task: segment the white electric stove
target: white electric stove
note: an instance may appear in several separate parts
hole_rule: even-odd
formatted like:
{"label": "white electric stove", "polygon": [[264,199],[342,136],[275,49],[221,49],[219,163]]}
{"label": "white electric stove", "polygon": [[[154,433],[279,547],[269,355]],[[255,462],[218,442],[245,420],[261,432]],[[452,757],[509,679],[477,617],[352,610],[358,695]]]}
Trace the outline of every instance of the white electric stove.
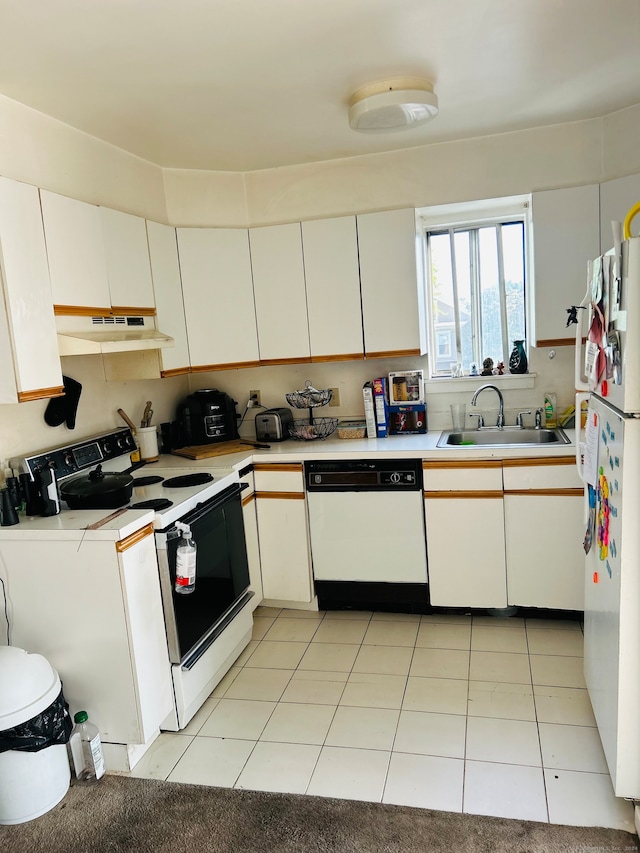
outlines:
{"label": "white electric stove", "polygon": [[[119,429],[72,444],[10,461],[15,474],[28,473],[32,476],[45,465],[54,469],[59,483],[87,474],[100,464],[105,472],[129,472],[134,479],[131,498],[126,505],[104,509],[71,509],[61,499],[59,515],[26,517],[21,511],[18,525],[0,528],[0,550],[4,539],[10,539],[16,555],[9,575],[20,573],[20,555],[27,550],[50,555],[54,565],[58,562],[57,553],[65,543],[80,554],[96,540],[115,542],[114,555],[149,528],[153,527],[155,580],[148,572],[145,589],[138,589],[138,606],[144,611],[144,600],[162,600],[161,612],[141,616],[141,624],[153,618],[153,632],[159,615],[164,640],[164,655],[168,668],[155,664],[157,683],[171,677],[172,709],[161,714],[160,729],[183,729],[250,641],[253,624],[241,496],[242,487],[237,471],[171,456],[161,456],[157,462],[132,467],[129,456],[136,445],[130,429]],[[176,555],[181,535],[179,523],[189,525],[198,551],[195,590],[189,595],[180,594],[176,586]],[[52,619],[58,630],[61,624],[69,627],[66,645],[80,641],[103,649],[100,636],[91,637],[91,620],[86,624],[84,637],[75,636],[72,616]],[[53,577],[49,567],[32,563],[36,584],[41,576],[44,596]],[[84,674],[82,700],[92,707],[92,686]],[[57,591],[65,602],[77,600],[77,590]],[[153,690],[152,668],[148,667],[144,676]],[[129,756],[140,739],[138,734],[127,746]],[[148,624],[138,641],[144,646],[150,629]],[[82,590],[90,603],[92,591],[84,584]],[[109,731],[103,731],[103,740],[110,741]],[[95,703],[96,710],[105,705],[104,701]],[[136,584],[136,573],[131,574],[131,583]],[[94,689],[100,690],[99,678]],[[20,548],[20,541],[30,544]]]}
{"label": "white electric stove", "polygon": [[31,528],[43,526],[67,529],[81,529],[96,522],[96,515],[123,520],[121,516],[139,510],[154,511],[153,527],[158,530],[167,527],[201,503],[210,499],[233,483],[238,482],[238,473],[230,468],[203,467],[201,462],[190,467],[188,460],[175,457],[162,457],[160,462],[131,466],[129,456],[136,444],[130,430],[124,428],[42,452],[10,461],[15,473],[29,472],[32,478],[41,467],[51,465],[56,472],[58,484],[85,474],[100,464],[103,470],[110,473],[128,471],[134,479],[131,499],[125,506],[100,510],[70,510],[62,499],[59,515],[40,519],[34,517],[29,520]]}

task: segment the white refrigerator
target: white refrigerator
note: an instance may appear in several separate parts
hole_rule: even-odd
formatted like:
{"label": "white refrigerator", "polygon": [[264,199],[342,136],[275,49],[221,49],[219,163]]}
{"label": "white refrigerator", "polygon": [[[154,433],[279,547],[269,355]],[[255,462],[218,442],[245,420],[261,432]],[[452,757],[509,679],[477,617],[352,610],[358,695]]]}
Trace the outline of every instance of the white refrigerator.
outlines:
{"label": "white refrigerator", "polygon": [[583,400],[588,400],[587,422],[577,450],[577,465],[585,484],[585,633],[584,666],[585,678],[616,796],[640,799],[640,236],[620,243],[614,249],[589,264],[588,286],[576,335],[576,418]]}

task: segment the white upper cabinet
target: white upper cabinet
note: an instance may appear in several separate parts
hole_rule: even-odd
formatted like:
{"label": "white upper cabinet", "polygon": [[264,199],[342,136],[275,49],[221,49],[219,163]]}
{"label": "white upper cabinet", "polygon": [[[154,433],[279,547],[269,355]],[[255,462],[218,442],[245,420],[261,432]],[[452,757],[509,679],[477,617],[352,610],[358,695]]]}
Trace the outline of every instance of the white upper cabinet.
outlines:
{"label": "white upper cabinet", "polygon": [[575,327],[566,328],[567,308],[580,303],[586,291],[588,261],[600,253],[599,185],[588,185],[533,193],[532,200],[533,246],[533,325],[531,342],[538,346],[553,346],[573,343]]}
{"label": "white upper cabinet", "polygon": [[426,351],[426,341],[422,340],[420,319],[421,303],[418,291],[415,212],[412,208],[357,215],[357,220],[365,352],[368,357],[421,354]]}
{"label": "white upper cabinet", "polygon": [[248,233],[246,229],[206,228],[177,228],[177,235],[187,331],[192,369],[204,370],[219,367],[257,366],[259,358],[254,306]]}
{"label": "white upper cabinet", "polygon": [[[640,173],[606,182],[600,185],[600,213],[601,245],[602,253],[613,247],[613,240],[612,221],[623,222],[628,212],[640,199]],[[633,235],[637,236],[640,232],[640,217],[636,217],[631,226]]]}
{"label": "white upper cabinet", "polygon": [[190,364],[182,289],[177,247],[176,228],[147,220],[147,231],[158,327],[160,331],[173,337],[175,342],[174,346],[159,350],[162,363],[162,374],[188,372]]}
{"label": "white upper cabinet", "polygon": [[261,363],[292,363],[310,360],[310,349],[303,255],[300,223],[287,224],[250,229],[251,261],[252,265],[260,359]]}
{"label": "white upper cabinet", "polygon": [[62,393],[63,387],[42,219],[38,188],[0,176],[0,267],[4,297],[0,310],[0,403],[13,403],[56,396]]}
{"label": "white upper cabinet", "polygon": [[111,305],[116,313],[120,313],[119,309],[143,309],[143,313],[154,312],[154,296],[147,239],[146,224],[143,218],[108,208],[101,207],[101,214]]}
{"label": "white upper cabinet", "polygon": [[108,313],[111,305],[100,210],[98,206],[90,204],[40,189],[40,194],[53,301],[58,309],[81,306],[90,309],[98,309],[94,313]]}
{"label": "white upper cabinet", "polygon": [[302,222],[302,237],[308,313],[311,360],[336,360],[359,359],[363,358],[363,339],[356,220],[354,216]]}

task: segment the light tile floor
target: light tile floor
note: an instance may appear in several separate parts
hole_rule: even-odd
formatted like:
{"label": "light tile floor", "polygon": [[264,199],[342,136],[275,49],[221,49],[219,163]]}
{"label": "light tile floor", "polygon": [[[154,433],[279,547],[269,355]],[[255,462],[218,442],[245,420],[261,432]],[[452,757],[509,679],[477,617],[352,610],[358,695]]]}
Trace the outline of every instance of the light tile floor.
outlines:
{"label": "light tile floor", "polygon": [[255,611],[253,640],[189,725],[179,733],[162,733],[131,775],[188,783],[354,799],[564,824],[597,825],[634,831],[632,804],[614,796],[582,673],[583,634],[579,622],[481,616],[412,615],[359,612],[312,612],[259,608]]}

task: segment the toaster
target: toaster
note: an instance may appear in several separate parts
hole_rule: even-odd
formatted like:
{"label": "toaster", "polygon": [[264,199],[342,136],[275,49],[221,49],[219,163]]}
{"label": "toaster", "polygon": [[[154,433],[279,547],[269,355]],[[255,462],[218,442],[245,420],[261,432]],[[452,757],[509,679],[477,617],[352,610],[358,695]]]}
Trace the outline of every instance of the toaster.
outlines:
{"label": "toaster", "polygon": [[282,441],[289,438],[289,425],[293,420],[293,415],[290,409],[282,407],[278,408],[267,409],[257,414],[255,418],[256,441]]}

